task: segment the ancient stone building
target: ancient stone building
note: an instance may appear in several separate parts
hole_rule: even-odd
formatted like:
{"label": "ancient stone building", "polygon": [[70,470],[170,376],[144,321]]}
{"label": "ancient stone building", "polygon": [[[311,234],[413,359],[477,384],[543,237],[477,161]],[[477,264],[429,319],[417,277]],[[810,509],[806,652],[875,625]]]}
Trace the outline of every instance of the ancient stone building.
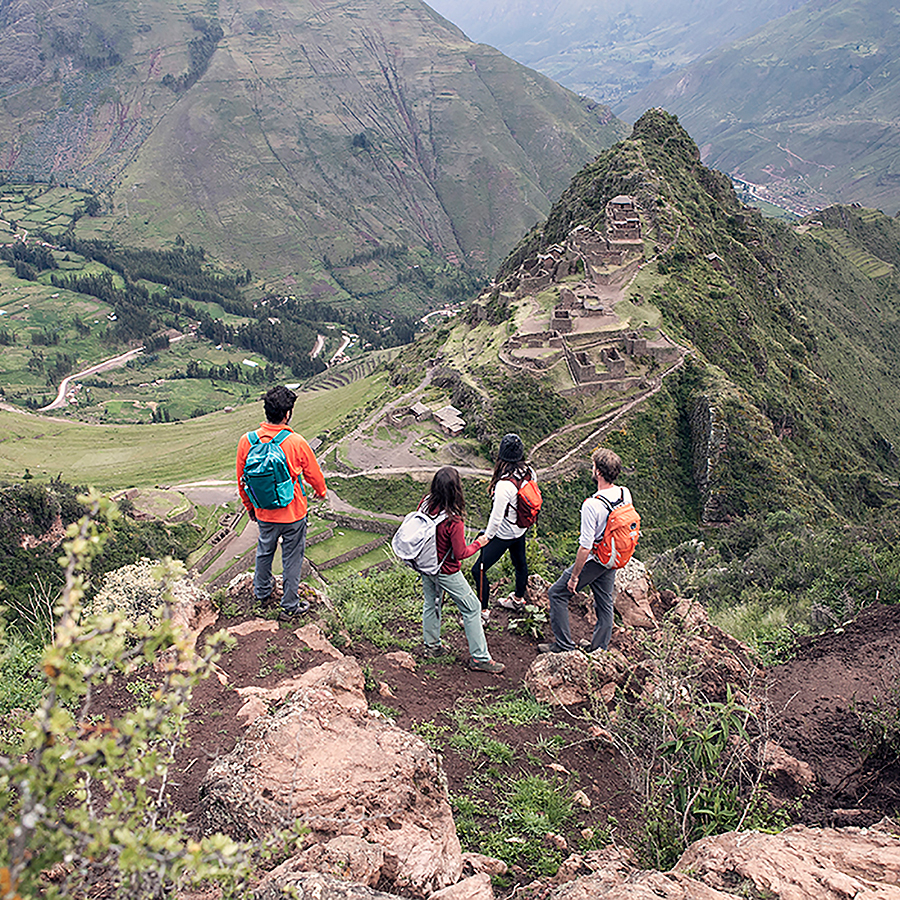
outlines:
{"label": "ancient stone building", "polygon": [[616,347],[610,347],[601,350],[601,361],[606,367],[609,375],[619,378],[624,377],[626,370],[626,361],[624,357],[620,355]]}
{"label": "ancient stone building", "polygon": [[622,243],[631,243],[641,241],[641,226],[638,212],[633,198],[625,195],[619,195],[607,202],[606,213],[607,237],[615,245]]}
{"label": "ancient stone building", "polygon": [[572,333],[572,324],[571,310],[557,307],[552,312],[550,325],[552,329],[562,334]]}
{"label": "ancient stone building", "polygon": [[630,356],[643,356],[647,354],[647,340],[637,332],[630,332],[625,339],[625,352]]}

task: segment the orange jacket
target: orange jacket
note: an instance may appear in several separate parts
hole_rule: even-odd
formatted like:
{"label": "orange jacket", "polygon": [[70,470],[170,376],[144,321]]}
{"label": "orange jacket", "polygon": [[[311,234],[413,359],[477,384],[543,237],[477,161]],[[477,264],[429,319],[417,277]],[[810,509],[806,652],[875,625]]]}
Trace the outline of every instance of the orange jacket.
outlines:
{"label": "orange jacket", "polygon": [[[286,523],[298,521],[307,514],[307,500],[300,483],[301,476],[314,490],[317,497],[325,497],[327,489],[324,476],[314,454],[305,439],[288,426],[263,422],[257,430],[261,439],[274,438],[284,429],[292,433],[280,444],[287,459],[289,469],[296,482],[293,501],[286,507],[277,509],[256,509],[256,516],[260,521]],[[239,440],[237,452],[236,468],[239,494],[243,504],[248,511],[254,510],[254,506],[244,488],[242,479],[245,462],[251,446],[248,437],[245,433]]]}

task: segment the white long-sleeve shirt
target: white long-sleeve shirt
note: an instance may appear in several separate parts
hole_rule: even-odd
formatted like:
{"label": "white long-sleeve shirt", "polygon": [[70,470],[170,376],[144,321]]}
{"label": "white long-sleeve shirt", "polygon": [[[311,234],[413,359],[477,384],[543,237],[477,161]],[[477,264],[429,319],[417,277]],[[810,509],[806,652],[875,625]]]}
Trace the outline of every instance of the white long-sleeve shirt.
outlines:
{"label": "white long-sleeve shirt", "polygon": [[579,541],[579,546],[586,549],[592,549],[596,541],[600,539],[604,532],[610,509],[599,499],[598,495],[614,503],[624,495],[623,503],[632,503],[632,495],[627,487],[613,485],[586,499],[583,503],[581,513],[581,525]]}
{"label": "white long-sleeve shirt", "polygon": [[[489,538],[497,537],[504,540],[511,540],[521,537],[527,529],[516,525],[518,487],[514,482],[508,479],[500,479],[495,486],[492,506],[487,526],[485,530],[485,536]],[[529,470],[528,477],[535,478],[533,470]]]}

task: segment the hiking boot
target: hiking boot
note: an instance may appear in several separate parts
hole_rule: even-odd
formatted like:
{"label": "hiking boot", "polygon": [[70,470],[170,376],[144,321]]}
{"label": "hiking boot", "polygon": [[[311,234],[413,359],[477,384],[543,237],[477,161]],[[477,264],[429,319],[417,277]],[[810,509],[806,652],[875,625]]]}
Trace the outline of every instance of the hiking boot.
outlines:
{"label": "hiking boot", "polygon": [[487,624],[490,618],[490,609],[481,609],[481,615],[482,623]]}
{"label": "hiking boot", "polygon": [[565,649],[560,647],[555,641],[551,643],[542,643],[538,644],[538,653],[558,653],[567,652]]}
{"label": "hiking boot", "polygon": [[505,665],[499,662],[492,660],[478,660],[471,658],[468,663],[468,668],[474,671],[486,672],[493,674],[500,674],[506,669]]}
{"label": "hiking boot", "polygon": [[260,603],[266,603],[276,598],[275,596],[276,584],[274,576],[272,576],[268,585],[268,592],[263,596],[258,596],[254,595],[255,600]]}
{"label": "hiking boot", "polygon": [[594,648],[593,649],[591,640],[587,639],[581,639],[578,643],[579,648],[587,652],[592,652]]}
{"label": "hiking boot", "polygon": [[513,593],[507,597],[497,601],[499,606],[505,609],[520,612],[525,610],[526,602],[524,599],[518,600]]}
{"label": "hiking boot", "polygon": [[444,646],[440,644],[436,645],[429,645],[425,644],[423,648],[422,655],[427,658],[435,658],[443,656],[448,652]]}
{"label": "hiking boot", "polygon": [[297,607],[288,610],[283,608],[279,610],[278,617],[279,621],[292,621],[309,611],[310,607],[310,601],[302,601]]}

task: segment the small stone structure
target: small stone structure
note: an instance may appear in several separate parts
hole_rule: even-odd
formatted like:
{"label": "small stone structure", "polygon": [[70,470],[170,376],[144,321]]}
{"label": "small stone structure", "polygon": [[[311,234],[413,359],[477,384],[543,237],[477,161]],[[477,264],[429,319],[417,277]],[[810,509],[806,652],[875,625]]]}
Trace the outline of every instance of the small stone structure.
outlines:
{"label": "small stone structure", "polygon": [[608,348],[604,348],[601,352],[601,361],[606,367],[610,376],[619,378],[624,377],[626,372],[626,361],[624,357],[620,355],[615,346]]}
{"label": "small stone structure", "polygon": [[433,415],[440,431],[446,435],[452,437],[461,433],[465,426],[465,421],[461,418],[461,411],[450,405],[439,410],[435,411]]}
{"label": "small stone structure", "polygon": [[419,401],[407,407],[403,407],[387,415],[388,424],[402,426],[408,417],[413,417],[418,423],[433,419],[442,433],[451,437],[459,435],[465,427],[465,422],[460,411],[451,405],[435,411]]}
{"label": "small stone structure", "polygon": [[563,334],[571,333],[573,324],[571,310],[558,307],[552,311],[551,318],[551,327],[556,333]]}

